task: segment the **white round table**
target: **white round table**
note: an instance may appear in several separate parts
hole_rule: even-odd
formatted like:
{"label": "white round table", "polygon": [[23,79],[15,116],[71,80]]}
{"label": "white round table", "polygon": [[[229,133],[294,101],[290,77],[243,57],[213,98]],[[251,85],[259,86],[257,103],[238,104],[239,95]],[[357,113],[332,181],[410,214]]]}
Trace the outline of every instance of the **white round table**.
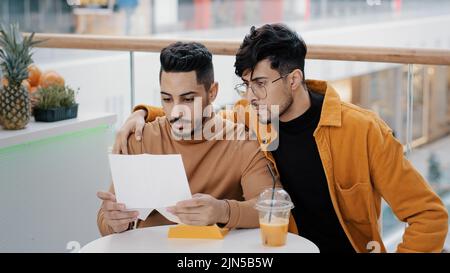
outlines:
{"label": "white round table", "polygon": [[124,252],[175,253],[305,253],[318,253],[319,249],[314,243],[304,238],[294,234],[288,233],[287,242],[285,246],[279,247],[266,247],[262,245],[260,234],[260,229],[246,229],[232,230],[227,234],[223,240],[203,239],[176,239],[168,238],[168,230],[169,226],[158,226],[133,230],[118,234],[115,234],[103,237],[89,243],[82,248],[79,252],[86,253]]}

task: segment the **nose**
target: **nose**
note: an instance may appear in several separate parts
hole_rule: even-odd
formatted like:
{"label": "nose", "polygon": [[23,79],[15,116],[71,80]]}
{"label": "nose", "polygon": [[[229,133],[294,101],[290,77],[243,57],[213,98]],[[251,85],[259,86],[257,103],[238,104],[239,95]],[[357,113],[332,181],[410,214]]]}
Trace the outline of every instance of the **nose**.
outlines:
{"label": "nose", "polygon": [[180,105],[176,104],[172,109],[170,116],[171,120],[182,118],[184,115],[184,108]]}
{"label": "nose", "polygon": [[248,101],[253,102],[253,101],[257,101],[258,99],[255,95],[252,89],[250,88],[252,87],[248,87],[246,92],[245,97]]}

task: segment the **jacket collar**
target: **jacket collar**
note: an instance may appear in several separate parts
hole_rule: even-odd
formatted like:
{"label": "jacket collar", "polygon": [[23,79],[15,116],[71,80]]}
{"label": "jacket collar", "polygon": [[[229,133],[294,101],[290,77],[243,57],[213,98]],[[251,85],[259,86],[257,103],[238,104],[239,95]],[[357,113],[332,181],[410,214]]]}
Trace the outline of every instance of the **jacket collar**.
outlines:
{"label": "jacket collar", "polygon": [[341,101],[339,96],[336,90],[329,84],[325,81],[317,80],[306,80],[306,84],[309,91],[318,93],[324,95],[324,99],[321,116],[319,121],[318,128],[324,126],[330,126],[341,127],[342,122],[341,119]]}

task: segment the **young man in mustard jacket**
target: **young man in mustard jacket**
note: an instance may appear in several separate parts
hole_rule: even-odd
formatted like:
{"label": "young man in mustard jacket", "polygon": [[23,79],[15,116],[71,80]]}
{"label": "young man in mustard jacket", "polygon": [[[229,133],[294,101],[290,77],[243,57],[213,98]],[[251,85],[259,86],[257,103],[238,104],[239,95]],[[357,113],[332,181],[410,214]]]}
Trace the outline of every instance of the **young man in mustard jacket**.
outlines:
{"label": "young man in mustard jacket", "polygon": [[[262,148],[276,142],[278,146],[271,152],[265,152],[267,158],[276,164],[283,186],[291,196],[295,206],[293,213],[298,230],[298,234],[311,240],[318,246],[321,252],[334,252],[349,253],[375,250],[386,251],[380,231],[381,197],[389,204],[398,219],[408,224],[401,243],[397,246],[397,252],[441,252],[448,231],[448,214],[444,205],[425,180],[404,156],[403,147],[393,135],[391,129],[373,112],[341,101],[336,90],[325,81],[306,80],[304,67],[307,48],[303,40],[293,31],[281,24],[271,24],[255,29],[253,26],[238,50],[235,63],[236,75],[243,80],[235,89],[245,98],[235,105],[235,113],[257,111],[259,120],[245,119],[248,130],[271,124],[270,106],[279,106],[279,128],[266,135],[257,133]],[[117,134],[114,149],[115,153],[126,153],[127,136],[134,131],[138,139],[143,125],[163,113],[160,109],[145,105],[139,105]]]}

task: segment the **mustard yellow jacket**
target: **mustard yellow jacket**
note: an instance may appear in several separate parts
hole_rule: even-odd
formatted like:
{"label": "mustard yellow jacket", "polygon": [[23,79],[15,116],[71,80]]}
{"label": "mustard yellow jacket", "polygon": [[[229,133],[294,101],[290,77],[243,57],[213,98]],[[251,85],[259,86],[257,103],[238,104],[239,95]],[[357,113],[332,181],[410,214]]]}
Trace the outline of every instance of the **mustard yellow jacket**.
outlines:
{"label": "mustard yellow jacket", "polygon": [[[320,120],[314,135],[327,179],[331,200],[339,220],[354,249],[358,252],[368,252],[378,248],[381,252],[387,251],[382,241],[380,227],[381,197],[388,203],[399,220],[408,223],[401,242],[397,248],[397,252],[441,252],[448,231],[448,213],[442,202],[424,179],[404,156],[403,147],[393,136],[392,131],[375,113],[341,101],[337,92],[326,81],[306,80],[307,86],[310,91],[325,95]],[[161,108],[144,105],[137,105],[134,110],[146,109],[148,113],[147,121],[152,121],[155,117],[165,115]],[[241,101],[236,104],[234,113],[222,112],[222,116],[236,120],[238,111],[252,111],[246,102]],[[257,133],[261,145],[267,145],[277,137],[277,132],[268,128],[269,134]],[[297,233],[295,222],[291,220],[290,231]],[[247,116],[245,120],[247,127],[255,122]],[[270,152],[265,152],[267,158],[276,165]],[[303,223],[297,223],[300,230]],[[265,126],[258,123],[256,126]]]}

